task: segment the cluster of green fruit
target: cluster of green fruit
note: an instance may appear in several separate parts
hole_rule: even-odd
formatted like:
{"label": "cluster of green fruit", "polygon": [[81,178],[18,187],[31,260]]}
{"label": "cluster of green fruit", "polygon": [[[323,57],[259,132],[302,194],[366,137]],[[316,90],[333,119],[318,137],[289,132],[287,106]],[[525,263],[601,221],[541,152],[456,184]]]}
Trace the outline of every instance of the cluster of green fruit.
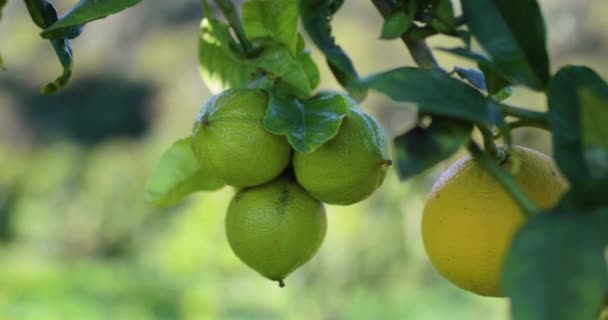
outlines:
{"label": "cluster of green fruit", "polygon": [[213,176],[218,186],[225,184],[239,188],[229,205],[226,220],[226,234],[231,247],[237,256],[246,264],[267,278],[278,282],[282,287],[285,277],[312,258],[320,247],[325,236],[327,225],[324,203],[343,205],[353,204],[367,198],[381,185],[390,164],[387,137],[381,126],[373,117],[353,106],[346,115],[336,136],[312,152],[304,154],[293,150],[286,137],[272,134],[263,127],[263,120],[268,107],[269,95],[265,91],[250,89],[230,89],[212,97],[204,105],[195,123],[193,131],[192,150],[210,184]]}

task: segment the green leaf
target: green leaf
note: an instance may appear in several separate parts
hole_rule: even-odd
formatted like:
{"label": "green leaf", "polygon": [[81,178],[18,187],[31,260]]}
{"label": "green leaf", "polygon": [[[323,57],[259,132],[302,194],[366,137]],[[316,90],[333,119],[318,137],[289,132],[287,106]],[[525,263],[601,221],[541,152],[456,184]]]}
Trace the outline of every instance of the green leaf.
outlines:
{"label": "green leaf", "polygon": [[248,0],[243,3],[242,12],[242,21],[245,32],[248,38],[252,40],[268,38],[284,45],[294,57],[296,56],[297,44],[298,39],[297,35],[298,7],[297,1],[256,0]]}
{"label": "green leaf", "polygon": [[304,71],[308,80],[311,89],[315,89],[319,85],[320,81],[320,73],[318,68],[316,64],[312,58],[309,52],[302,52],[296,57],[296,61],[301,67]]}
{"label": "green leaf", "polygon": [[[554,76],[549,87],[548,100],[549,108],[548,119],[553,135],[554,153],[557,164],[573,185],[578,186],[588,184],[594,181],[608,181],[608,129],[606,125],[608,121],[608,84],[591,69],[584,67],[567,66],[563,68]],[[598,190],[598,197],[602,191],[605,195],[605,190]]]}
{"label": "green leaf", "polygon": [[296,98],[271,92],[268,110],[264,119],[264,127],[270,132],[277,135],[285,135],[288,141],[297,152],[308,153],[313,151],[337,135],[343,118],[348,114],[350,107],[355,103],[348,98],[340,94],[332,92],[324,92],[306,100],[300,100]]}
{"label": "green leaf", "polygon": [[511,297],[512,305],[512,315],[514,320],[577,320],[596,319],[603,304],[605,290],[608,286],[608,278],[604,256],[605,244],[603,240],[604,229],[599,228],[590,214],[572,214],[557,210],[534,217],[516,235],[507,258],[503,273],[502,284],[507,295]]}
{"label": "green leaf", "polygon": [[[500,71],[513,83],[522,84],[537,90],[544,90],[549,80],[549,61],[546,46],[546,39],[544,21],[538,3],[534,0],[462,0],[463,12],[469,28],[481,45],[489,54]],[[522,14],[525,14],[525,19],[522,19]]]}
{"label": "green leaf", "polygon": [[230,34],[229,26],[215,19],[211,18],[202,20],[198,46],[199,71],[204,82],[209,88],[212,93],[218,93],[229,88],[246,88],[255,78],[257,70],[256,68],[240,58],[237,44]]}
{"label": "green leaf", "polygon": [[506,99],[511,94],[503,91],[512,84],[503,76],[499,73],[495,67],[489,64],[485,63],[478,63],[478,66],[483,73],[485,77],[486,81],[487,91],[489,95],[499,95],[496,97],[503,98],[498,101]]}
{"label": "green leaf", "polygon": [[376,90],[385,94],[394,100],[404,102],[418,103],[419,112],[473,122],[487,124],[493,124],[498,121],[496,112],[488,106],[482,94],[468,85],[438,70],[426,70],[410,67],[403,67],[370,76],[363,81]]}
{"label": "green leaf", "polygon": [[305,70],[298,60],[292,57],[288,50],[285,47],[268,44],[257,57],[247,60],[250,64],[259,68],[270,74],[275,78],[279,78],[291,87],[294,93],[301,98],[306,98],[310,96],[312,91],[311,83]]}
{"label": "green leaf", "polygon": [[141,0],[81,0],[76,4],[58,20],[51,24],[45,26],[45,30],[40,34],[45,38],[67,38],[63,36],[63,32],[54,32],[54,31],[70,29],[66,27],[79,26],[98,19],[104,18],[112,14],[120,12],[141,2]]}
{"label": "green leaf", "polygon": [[482,90],[487,90],[486,84],[486,80],[484,75],[481,71],[474,69],[469,68],[455,67],[454,72],[461,78],[466,80],[474,86]]}
{"label": "green leaf", "polygon": [[191,136],[177,141],[167,150],[162,155],[154,171],[150,177],[146,185],[146,195],[148,200],[159,206],[170,206],[178,203],[188,195],[196,191],[205,190],[209,191],[221,188],[225,184],[209,170],[202,170],[191,149]]}
{"label": "green leaf", "polygon": [[452,4],[450,0],[435,0],[432,6],[432,12],[433,18],[428,24],[436,30],[443,33],[452,33],[456,29],[454,16]]}
{"label": "green leaf", "polygon": [[0,56],[0,70],[2,71],[6,70],[5,66],[4,65],[4,61],[1,55]]}
{"label": "green leaf", "polygon": [[400,37],[409,30],[413,23],[412,18],[406,14],[403,10],[397,10],[387,17],[383,25],[381,35],[381,39],[395,39]]}
{"label": "green leaf", "polygon": [[507,98],[511,95],[511,89],[507,87],[512,83],[503,76],[496,65],[495,65],[482,54],[466,48],[438,48],[438,50],[450,53],[460,57],[468,59],[476,62],[479,68],[483,73],[485,78],[488,95],[492,96],[496,101],[501,101]]}
{"label": "green leaf", "polygon": [[440,117],[433,117],[431,124],[427,127],[417,126],[406,133],[394,139],[397,157],[397,166],[399,175],[401,179],[406,179],[432,167],[449,157],[457,151],[470,140],[470,136],[473,126],[471,123]]}
{"label": "green leaf", "polygon": [[358,75],[348,55],[336,44],[331,32],[331,28],[330,21],[332,16],[339,8],[344,0],[300,0],[300,9],[303,25],[311,39],[315,44],[324,54],[331,70],[338,81],[349,93],[353,97],[358,101],[363,100],[367,93],[367,88],[361,83]]}
{"label": "green leaf", "polygon": [[[62,66],[63,70],[62,74],[54,81],[44,86],[40,91],[44,94],[50,94],[55,92],[66,85],[71,76],[73,64],[72,49],[71,51],[70,41],[66,39],[51,39],[51,43]],[[35,24],[41,28],[45,28],[57,21],[58,17],[56,10],[50,3],[45,0],[26,0],[26,6],[31,17]]]}

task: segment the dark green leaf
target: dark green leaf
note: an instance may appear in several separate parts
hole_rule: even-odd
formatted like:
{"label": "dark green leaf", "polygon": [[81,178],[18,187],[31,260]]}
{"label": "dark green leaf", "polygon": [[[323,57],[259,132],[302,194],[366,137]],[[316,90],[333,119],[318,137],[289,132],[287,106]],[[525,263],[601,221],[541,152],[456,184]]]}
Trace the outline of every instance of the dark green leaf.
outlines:
{"label": "dark green leaf", "polygon": [[264,126],[268,131],[278,135],[284,135],[295,150],[302,153],[308,153],[315,150],[329,140],[336,136],[339,130],[342,120],[347,114],[352,104],[350,99],[336,93],[326,92],[313,97],[307,100],[301,101],[295,98],[273,93],[270,96],[269,106],[264,121]]}
{"label": "dark green leaf", "polygon": [[305,98],[309,97],[312,91],[311,83],[306,72],[301,64],[296,59],[292,57],[288,50],[284,46],[267,45],[257,57],[247,60],[251,64],[261,69],[270,74],[275,78],[279,78],[289,85],[293,90],[294,94],[301,98]]}
{"label": "dark green leaf", "polygon": [[[488,94],[491,95],[499,94],[506,88],[510,85],[510,82],[499,73],[494,66],[486,63],[478,63],[478,66],[485,76]],[[505,92],[499,97],[504,97]],[[510,92],[505,98],[509,96]],[[504,100],[503,98],[498,101]]]}
{"label": "dark green leaf", "polygon": [[159,206],[168,206],[176,204],[190,194],[196,191],[205,190],[209,191],[219,189],[225,184],[210,171],[201,169],[191,149],[191,142],[192,138],[188,137],[177,141],[167,150],[163,153],[154,171],[150,177],[146,185],[146,195],[148,200]]}
{"label": "dark green leaf", "polygon": [[84,25],[89,22],[106,17],[106,16],[120,12],[141,2],[141,0],[81,0],[76,4],[58,20],[51,24],[47,24],[44,31],[42,32],[42,36],[46,38],[55,38],[64,33],[60,32],[58,33],[53,31],[64,29],[68,27]]}
{"label": "dark green leaf", "polygon": [[2,17],[3,9],[6,4],[8,0],[0,0],[0,18]]}
{"label": "dark green leaf", "polygon": [[427,127],[418,126],[404,134],[395,138],[394,142],[397,156],[397,166],[399,175],[402,180],[418,174],[444,160],[453,154],[469,141],[471,132],[474,126],[470,123],[441,117],[433,117],[431,124]]}
{"label": "dark green leaf", "polygon": [[[557,164],[573,185],[579,186],[590,183],[592,181],[603,181],[608,180],[608,126],[608,85],[591,69],[584,67],[567,66],[561,69],[552,80],[549,89],[548,100],[549,108],[548,119],[553,135],[554,152]],[[605,194],[605,190],[597,191]]]}
{"label": "dark green leaf", "polygon": [[309,36],[316,45],[324,54],[327,60],[329,66],[337,80],[356,100],[360,101],[364,99],[367,93],[367,88],[361,84],[357,73],[348,55],[336,44],[331,32],[330,20],[332,16],[339,8],[344,0],[300,0],[300,8],[303,24]]}
{"label": "dark green leaf", "polygon": [[207,19],[202,20],[198,46],[199,70],[202,78],[205,83],[213,93],[218,93],[229,88],[246,88],[255,78],[256,72],[256,68],[241,59],[237,47],[235,40],[231,37],[228,25],[212,18],[211,20]]}
{"label": "dark green leaf", "polygon": [[454,70],[459,77],[466,80],[473,85],[478,88],[482,90],[487,90],[486,84],[486,80],[483,73],[479,70],[467,68],[455,67]]}
{"label": "dark green leaf", "polygon": [[407,32],[410,27],[412,26],[413,22],[412,18],[406,14],[403,10],[397,10],[387,17],[384,22],[381,34],[381,39],[393,39],[398,38],[402,35]]}
{"label": "dark green leaf", "polygon": [[[56,92],[59,89],[67,84],[71,76],[73,63],[72,52],[69,39],[52,39],[51,42],[61,64],[64,72],[54,81],[44,86],[40,91],[44,94],[48,94]],[[44,29],[45,28],[57,21],[58,17],[56,10],[50,3],[45,0],[26,0],[26,5],[29,13],[35,24]]]}
{"label": "dark green leaf", "polygon": [[432,7],[432,14],[433,18],[430,20],[429,25],[439,32],[446,33],[452,33],[455,29],[455,20],[453,14],[453,9],[452,4],[450,0],[435,0]]}
{"label": "dark green leaf", "polygon": [[579,320],[596,319],[603,304],[604,294],[608,284],[606,265],[604,254],[603,234],[607,230],[599,228],[590,214],[572,214],[556,211],[533,217],[516,235],[507,258],[503,273],[502,285],[507,295],[511,297],[513,320]]}
{"label": "dark green leaf", "polygon": [[254,0],[248,0],[243,3],[242,14],[243,27],[248,38],[252,40],[268,38],[282,44],[288,49],[292,56],[296,56],[297,37],[298,5],[297,1]]}
{"label": "dark green leaf", "polygon": [[534,0],[462,0],[463,11],[466,20],[471,31],[483,48],[487,51],[498,68],[508,79],[514,83],[522,84],[537,90],[544,90],[549,80],[549,63],[546,45],[545,26],[538,3]]}
{"label": "dark green leaf", "polygon": [[371,87],[385,94],[394,100],[404,102],[410,102],[418,104],[419,112],[479,123],[492,124],[497,122],[496,115],[493,109],[489,108],[482,94],[468,85],[437,70],[426,70],[410,67],[402,67],[368,77],[364,81]]}

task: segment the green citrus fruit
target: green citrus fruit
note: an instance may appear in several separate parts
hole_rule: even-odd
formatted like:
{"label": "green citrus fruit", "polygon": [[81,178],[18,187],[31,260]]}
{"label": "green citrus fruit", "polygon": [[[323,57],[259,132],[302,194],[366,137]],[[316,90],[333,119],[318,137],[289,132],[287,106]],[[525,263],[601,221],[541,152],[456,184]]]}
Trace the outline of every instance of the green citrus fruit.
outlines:
{"label": "green citrus fruit", "polygon": [[262,184],[271,180],[279,175],[289,163],[291,154],[291,148],[284,136],[273,135],[263,127],[263,121],[268,103],[268,96],[264,91],[248,89],[230,89],[212,97],[204,105],[194,124],[192,149],[197,159],[201,164],[209,167],[216,171],[218,176],[229,185],[237,187],[247,187]]}
{"label": "green citrus fruit", "polygon": [[246,264],[268,279],[277,281],[283,286],[283,281],[291,272],[311,259],[319,249],[325,236],[327,226],[325,210],[323,204],[313,198],[296,183],[286,178],[281,177],[263,185],[244,189],[238,192],[231,201],[226,218],[226,234],[230,245],[236,255]]}
{"label": "green citrus fruit", "polygon": [[[465,156],[456,162],[445,171],[434,185],[426,203],[422,219],[422,236],[425,249],[432,263],[444,277],[459,287],[480,295],[497,297],[504,296],[499,285],[504,261],[514,234],[527,218],[512,198],[494,178],[477,164],[470,156]],[[536,151],[515,145],[503,166],[509,169],[513,164],[512,157],[517,156],[519,160],[519,169],[515,175],[516,182],[535,204],[541,208],[549,208],[555,205],[567,187],[567,183],[559,174],[551,159]]]}
{"label": "green citrus fruit", "polygon": [[392,163],[389,159],[388,139],[381,125],[370,115],[354,107],[344,119],[337,135],[332,139],[314,151],[308,154],[296,152],[293,161],[294,171],[300,185],[314,197],[320,201],[332,204],[349,205],[365,199],[371,195],[383,182],[387,168]]}

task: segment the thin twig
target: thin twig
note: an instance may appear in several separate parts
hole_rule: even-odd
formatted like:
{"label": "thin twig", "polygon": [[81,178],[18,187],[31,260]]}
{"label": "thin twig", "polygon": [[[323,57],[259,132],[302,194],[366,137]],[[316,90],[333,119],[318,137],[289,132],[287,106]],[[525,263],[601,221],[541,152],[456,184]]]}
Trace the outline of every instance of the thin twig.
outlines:
{"label": "thin twig", "polygon": [[549,127],[547,119],[547,113],[530,110],[499,103],[494,103],[504,115],[515,117],[523,120],[527,120],[529,124],[530,123],[534,123],[536,127],[541,128],[548,129]]}

